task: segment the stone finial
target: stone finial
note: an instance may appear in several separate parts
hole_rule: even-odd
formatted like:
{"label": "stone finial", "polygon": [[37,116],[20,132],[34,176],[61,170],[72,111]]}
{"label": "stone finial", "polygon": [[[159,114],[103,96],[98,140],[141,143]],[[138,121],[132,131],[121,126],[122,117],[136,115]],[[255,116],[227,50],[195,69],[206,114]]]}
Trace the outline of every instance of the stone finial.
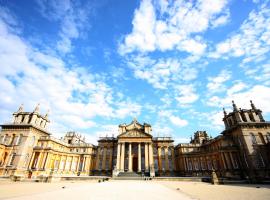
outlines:
{"label": "stone finial", "polygon": [[232,100],[233,110],[234,111],[238,111],[238,109],[234,101],[235,100]]}
{"label": "stone finial", "polygon": [[24,104],[21,104],[17,112],[19,112],[17,113],[23,112],[24,108]]}
{"label": "stone finial", "polygon": [[34,112],[39,113],[40,109],[40,103],[38,103],[34,110]]}
{"label": "stone finial", "polygon": [[256,110],[256,108],[252,101],[253,100],[250,100],[251,108],[254,110]]}
{"label": "stone finial", "polygon": [[224,107],[223,109],[224,117],[228,116],[227,115],[227,113]]}
{"label": "stone finial", "polygon": [[48,119],[50,111],[48,108],[46,115],[45,114],[45,119]]}

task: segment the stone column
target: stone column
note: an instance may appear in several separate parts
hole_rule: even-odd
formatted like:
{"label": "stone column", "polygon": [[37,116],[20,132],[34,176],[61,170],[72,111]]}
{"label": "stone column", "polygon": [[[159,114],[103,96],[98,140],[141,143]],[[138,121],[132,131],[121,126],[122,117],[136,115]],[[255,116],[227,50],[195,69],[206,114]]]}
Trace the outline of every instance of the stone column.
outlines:
{"label": "stone column", "polygon": [[224,153],[225,159],[226,162],[229,170],[233,169],[232,168],[232,165],[230,161],[228,153]]}
{"label": "stone column", "polygon": [[226,162],[224,157],[224,153],[221,153],[221,157],[223,164],[223,169],[227,170],[225,169],[227,169]]}
{"label": "stone column", "polygon": [[132,172],[132,145],[133,144],[129,143],[129,172]]}
{"label": "stone column", "polygon": [[228,155],[231,162],[232,168],[233,170],[235,167],[235,163],[233,157],[232,152],[229,152]]}
{"label": "stone column", "polygon": [[149,158],[148,154],[149,152],[148,153],[149,148],[148,150],[148,145],[149,144],[145,143],[145,171],[148,172],[149,172],[149,162],[148,164],[149,159],[148,156]]}
{"label": "stone column", "polygon": [[48,158],[49,152],[46,153],[46,158],[44,160],[42,167],[43,170],[46,170],[46,165],[48,161]]}
{"label": "stone column", "polygon": [[122,145],[121,152],[121,171],[124,172],[124,166],[125,152],[125,143],[120,144]]}
{"label": "stone column", "polygon": [[116,169],[119,171],[121,167],[120,166],[120,158],[121,154],[120,153],[121,149],[121,145],[122,144],[118,143],[117,154],[117,160]]}
{"label": "stone column", "polygon": [[138,172],[141,172],[141,143],[139,143],[138,146]]}
{"label": "stone column", "polygon": [[162,162],[161,151],[161,147],[158,147],[158,163],[159,171],[162,171]]}
{"label": "stone column", "polygon": [[103,153],[102,166],[102,170],[106,170],[106,160],[107,154],[106,156],[107,152],[107,148],[104,148]]}
{"label": "stone column", "polygon": [[99,163],[100,151],[100,147],[99,147],[97,152],[96,161],[96,165],[95,169],[98,170],[99,170]]}
{"label": "stone column", "polygon": [[168,147],[165,147],[165,171],[168,171],[169,169],[169,165],[168,152]]}
{"label": "stone column", "polygon": [[153,148],[152,143],[150,143],[148,144],[149,150],[149,160],[150,172],[150,176],[153,177],[155,176],[155,172],[153,158]]}
{"label": "stone column", "polygon": [[176,170],[175,159],[174,148],[172,148],[171,151],[172,167],[174,171]]}
{"label": "stone column", "polygon": [[35,167],[38,171],[40,167],[39,167],[41,163],[43,156],[43,152],[36,152],[39,153],[39,154],[36,161],[34,160],[35,164],[34,168]]}
{"label": "stone column", "polygon": [[110,147],[110,151],[109,160],[109,170],[113,170],[112,161],[113,163],[113,147]]}
{"label": "stone column", "polygon": [[[69,172],[70,171],[72,170],[72,166],[74,161],[74,157],[72,155],[71,159]],[[97,169],[98,171],[98,167],[97,165]]]}

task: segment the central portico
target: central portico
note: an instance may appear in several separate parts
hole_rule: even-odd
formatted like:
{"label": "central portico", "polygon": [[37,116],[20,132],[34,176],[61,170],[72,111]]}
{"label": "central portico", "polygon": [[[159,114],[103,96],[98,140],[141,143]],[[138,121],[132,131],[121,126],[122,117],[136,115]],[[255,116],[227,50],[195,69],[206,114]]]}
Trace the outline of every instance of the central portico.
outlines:
{"label": "central portico", "polygon": [[142,126],[135,118],[129,125],[123,124],[119,125],[119,134],[117,138],[118,139],[117,148],[117,153],[116,172],[138,172],[138,173],[142,172],[149,173],[150,171],[150,177],[155,175],[154,169],[153,154],[153,150],[152,135],[150,134],[152,130],[150,125],[145,123]]}

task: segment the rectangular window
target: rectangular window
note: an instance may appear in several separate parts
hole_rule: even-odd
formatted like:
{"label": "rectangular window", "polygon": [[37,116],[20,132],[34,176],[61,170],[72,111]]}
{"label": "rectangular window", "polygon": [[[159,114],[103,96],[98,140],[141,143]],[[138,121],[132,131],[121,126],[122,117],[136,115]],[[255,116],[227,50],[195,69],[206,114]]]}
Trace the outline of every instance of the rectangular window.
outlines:
{"label": "rectangular window", "polygon": [[15,161],[16,154],[15,153],[11,155],[11,158],[9,164],[11,167],[14,163],[14,159]]}

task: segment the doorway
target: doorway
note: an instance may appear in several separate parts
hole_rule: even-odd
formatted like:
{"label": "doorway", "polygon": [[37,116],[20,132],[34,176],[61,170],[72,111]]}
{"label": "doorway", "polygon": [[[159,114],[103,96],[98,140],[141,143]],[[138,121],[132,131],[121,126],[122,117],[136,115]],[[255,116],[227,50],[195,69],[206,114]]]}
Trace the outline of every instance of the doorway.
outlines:
{"label": "doorway", "polygon": [[137,172],[138,168],[138,158],[137,157],[133,157],[133,166],[132,164],[133,169],[132,167],[133,172]]}

